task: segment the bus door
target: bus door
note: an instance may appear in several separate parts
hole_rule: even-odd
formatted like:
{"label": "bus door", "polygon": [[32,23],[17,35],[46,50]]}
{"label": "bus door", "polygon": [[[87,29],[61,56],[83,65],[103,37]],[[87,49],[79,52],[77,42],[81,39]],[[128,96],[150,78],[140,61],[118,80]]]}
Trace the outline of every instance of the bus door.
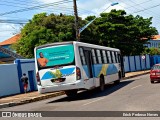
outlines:
{"label": "bus door", "polygon": [[124,66],[124,62],[123,55],[122,57],[119,53],[118,55],[121,66],[121,70],[122,74],[121,73],[122,77],[125,77],[125,71]]}
{"label": "bus door", "polygon": [[93,86],[94,84],[93,71],[93,65],[92,58],[91,49],[87,49],[89,48],[85,49],[84,48],[84,53],[86,60],[87,67],[88,69],[88,74],[89,80]]}

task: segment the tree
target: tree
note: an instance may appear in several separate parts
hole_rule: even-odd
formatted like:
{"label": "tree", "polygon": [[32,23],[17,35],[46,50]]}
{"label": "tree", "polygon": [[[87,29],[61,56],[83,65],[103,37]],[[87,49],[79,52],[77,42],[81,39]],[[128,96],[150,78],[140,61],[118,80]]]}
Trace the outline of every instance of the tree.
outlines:
{"label": "tree", "polygon": [[[147,41],[147,40],[151,38],[151,36],[156,34],[158,33],[156,29],[150,25],[153,23],[151,22],[152,18],[148,18],[144,19],[143,17],[138,16],[134,17],[133,15],[127,15],[125,11],[123,10],[113,10],[109,13],[102,13],[100,18],[97,18],[95,22],[95,24],[97,27],[96,31],[97,30],[99,38],[99,44],[101,45],[113,47],[118,48],[120,49],[123,55],[136,55],[141,54],[144,50],[144,45]],[[146,38],[146,40],[143,40],[143,38]]]}
{"label": "tree", "polygon": [[[93,44],[97,44],[121,49],[122,55],[134,55],[141,54],[144,50],[144,45],[151,36],[157,34],[157,30],[153,27],[151,26],[152,22],[152,18],[144,18],[140,16],[127,15],[125,11],[123,10],[113,10],[109,13],[102,13],[100,17],[98,18],[81,33],[81,41],[84,42]],[[34,48],[37,46],[44,44],[65,41],[74,41],[76,40],[75,31],[74,20],[74,16],[64,15],[62,13],[59,15],[52,14],[48,15],[45,13],[39,13],[41,14],[34,15],[34,17],[22,28],[21,33],[21,38],[13,47],[17,52],[19,54],[25,57],[29,58],[33,58],[34,56]],[[88,23],[88,21],[92,20],[96,17],[94,16],[89,16],[84,20],[83,21],[80,17],[79,20],[79,26],[81,27]]]}
{"label": "tree", "polygon": [[68,16],[60,14],[61,15],[56,15],[52,14],[48,15],[45,13],[39,13],[41,14],[34,15],[33,19],[31,20],[22,28],[21,33],[21,38],[13,47],[19,54],[28,58],[33,58],[34,56],[34,48],[37,46],[44,44],[56,42],[67,41],[73,41],[75,40],[74,33],[75,35],[74,26],[74,17],[72,16]]}
{"label": "tree", "polygon": [[160,55],[160,49],[159,48],[155,48],[154,47],[150,48],[145,48],[144,52],[142,53],[145,54],[156,55]]}

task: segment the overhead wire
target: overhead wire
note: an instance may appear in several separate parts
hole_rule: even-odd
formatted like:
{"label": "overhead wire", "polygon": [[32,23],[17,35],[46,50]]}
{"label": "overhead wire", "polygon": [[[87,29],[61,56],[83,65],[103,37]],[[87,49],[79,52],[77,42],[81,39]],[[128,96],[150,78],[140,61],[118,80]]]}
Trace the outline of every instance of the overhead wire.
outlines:
{"label": "overhead wire", "polygon": [[[143,4],[147,2],[149,2],[149,0],[148,0],[140,3],[138,3],[137,4],[134,2],[133,1],[131,2],[135,4],[134,5],[131,5],[127,3],[128,4],[126,5],[130,7],[126,7],[122,6],[124,5],[118,4],[125,9],[129,10],[130,12],[130,8],[134,8],[136,11],[137,9],[137,11],[130,13],[127,14],[132,14],[137,13],[141,11],[143,11],[134,6],[138,6]],[[122,4],[123,3],[125,3],[121,0],[120,0]],[[145,11],[144,10],[145,13],[151,15]],[[156,18],[153,19],[156,19],[158,21],[160,20]],[[154,12],[151,13],[156,14]],[[110,0],[109,0],[109,1],[113,2]],[[151,0],[151,1],[152,1],[153,0]],[[141,6],[141,8],[142,8],[142,7]]]}
{"label": "overhead wire", "polygon": [[[149,1],[143,2],[140,4],[135,3],[133,0],[129,0],[137,6],[137,5],[142,8],[142,9],[140,9],[137,11],[130,14],[140,13],[138,11],[141,11],[142,9],[146,9],[146,8],[142,6],[142,4],[152,1],[152,0]],[[159,16],[160,15],[149,9],[147,11],[144,11],[146,13],[150,15],[148,12],[150,12],[152,15],[154,20],[155,19],[156,21],[159,21],[160,20],[159,18],[155,18],[154,15]],[[155,22],[155,23],[158,23],[158,22]],[[147,12],[147,11],[149,11]]]}
{"label": "overhead wire", "polygon": [[9,14],[17,13],[22,12],[33,10],[41,8],[44,8],[55,5],[55,4],[59,4],[73,2],[69,0],[63,0],[61,1],[52,3],[40,5],[35,6],[31,7],[29,7],[25,8],[12,11],[1,13],[0,12],[0,16],[6,15]]}

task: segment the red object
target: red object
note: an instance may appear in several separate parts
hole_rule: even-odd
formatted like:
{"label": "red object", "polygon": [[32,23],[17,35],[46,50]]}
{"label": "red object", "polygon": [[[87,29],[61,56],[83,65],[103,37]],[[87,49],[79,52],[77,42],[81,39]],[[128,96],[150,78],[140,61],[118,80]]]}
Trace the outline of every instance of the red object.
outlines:
{"label": "red object", "polygon": [[24,89],[27,89],[28,88],[28,84],[25,83],[24,85]]}
{"label": "red object", "polygon": [[160,64],[157,64],[153,66],[150,72],[150,79],[151,83],[154,83],[154,81],[160,81]]}
{"label": "red object", "polygon": [[76,74],[77,80],[80,80],[81,78],[81,72],[79,67],[76,67]]}
{"label": "red object", "polygon": [[38,71],[36,75],[37,84],[40,85],[41,85],[39,73]]}

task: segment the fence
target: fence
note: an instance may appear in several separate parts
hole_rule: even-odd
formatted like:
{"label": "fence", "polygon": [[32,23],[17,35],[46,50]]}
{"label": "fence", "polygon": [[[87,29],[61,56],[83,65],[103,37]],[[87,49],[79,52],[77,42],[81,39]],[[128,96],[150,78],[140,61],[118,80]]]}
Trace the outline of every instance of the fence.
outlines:
{"label": "fence", "polygon": [[[20,79],[21,78],[23,73],[27,73],[26,74],[29,78],[29,85],[28,90],[32,91],[37,90],[36,76],[35,69],[35,64],[34,59],[17,59],[14,64],[10,64],[6,65],[7,64],[1,65],[0,66],[0,97],[3,96],[10,95],[14,94],[23,93],[24,91],[22,83]],[[149,69],[155,64],[160,63],[160,55],[151,56],[149,55],[145,55],[145,59],[142,59],[142,56],[125,56],[123,57],[124,61],[124,66],[125,72],[130,72],[144,70]]]}
{"label": "fence", "polygon": [[152,67],[155,63],[156,64],[160,63],[160,55],[155,55],[150,57],[150,63]]}
{"label": "fence", "polygon": [[137,56],[127,56],[123,57],[124,61],[124,66],[125,72],[131,72],[135,71],[146,70],[151,68],[150,59],[150,55],[145,55],[145,60],[144,58],[143,60],[141,55]]}
{"label": "fence", "polygon": [[24,91],[22,83],[20,79],[21,78],[23,73],[27,73],[26,74],[29,78],[29,83],[28,90],[32,91],[37,90],[37,87],[35,77],[35,69],[34,60],[30,59],[23,59],[21,60],[17,59],[14,64],[1,64],[0,67],[0,97],[14,94],[23,93]]}
{"label": "fence", "polygon": [[151,56],[149,55],[145,55],[145,60],[144,58],[143,60],[141,55],[137,56],[125,56],[123,57],[124,61],[124,66],[125,72],[131,72],[144,70],[148,70],[155,64],[160,63],[160,55],[155,55]]}

